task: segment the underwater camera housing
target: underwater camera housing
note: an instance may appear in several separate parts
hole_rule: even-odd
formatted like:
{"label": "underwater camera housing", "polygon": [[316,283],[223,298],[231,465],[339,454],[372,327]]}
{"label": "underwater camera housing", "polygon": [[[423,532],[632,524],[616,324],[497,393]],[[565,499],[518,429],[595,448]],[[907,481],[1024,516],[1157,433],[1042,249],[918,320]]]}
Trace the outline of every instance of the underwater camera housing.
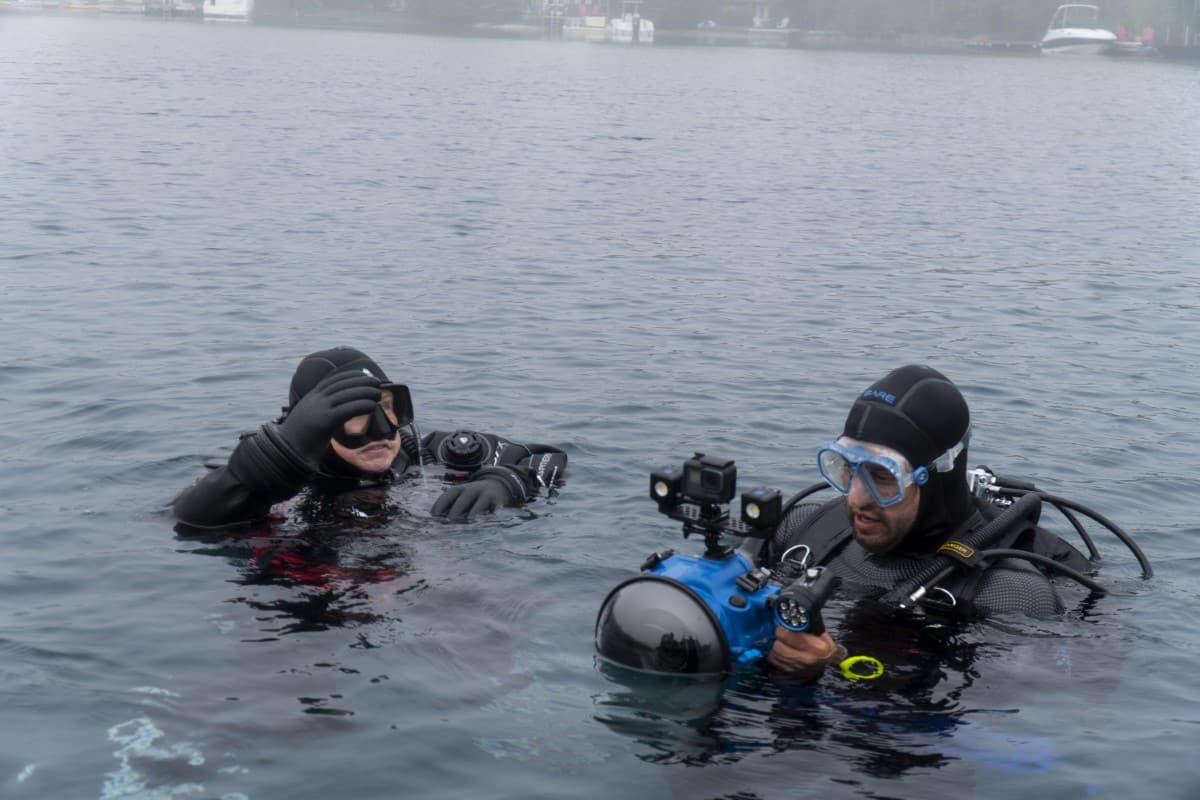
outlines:
{"label": "underwater camera housing", "polygon": [[682,523],[685,539],[694,533],[703,535],[706,549],[701,556],[678,554],[671,550],[652,554],[641,567],[642,573],[619,584],[606,597],[597,616],[595,635],[596,651],[607,661],[640,671],[664,674],[722,675],[739,665],[757,663],[771,648],[776,624],[816,634],[825,631],[820,611],[835,585],[831,574],[800,561],[786,561],[774,570],[752,564],[754,547],[734,550],[721,540],[728,535],[757,540],[768,538],[783,517],[784,506],[779,491],[759,486],[740,495],[740,519],[733,519],[727,506],[736,494],[736,464],[731,460],[697,453],[680,467],[667,466],[650,473],[650,495],[661,513]]}

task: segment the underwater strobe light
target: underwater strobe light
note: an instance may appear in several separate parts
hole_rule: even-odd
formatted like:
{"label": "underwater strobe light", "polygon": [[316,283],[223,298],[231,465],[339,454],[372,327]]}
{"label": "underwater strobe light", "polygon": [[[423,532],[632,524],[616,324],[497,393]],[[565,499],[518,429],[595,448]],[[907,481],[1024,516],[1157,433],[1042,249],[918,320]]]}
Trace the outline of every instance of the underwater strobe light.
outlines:
{"label": "underwater strobe light", "polygon": [[820,567],[806,569],[802,576],[779,594],[774,603],[775,617],[779,624],[790,630],[819,636],[826,631],[821,612],[822,607],[834,589],[836,581],[833,575],[827,569]]}

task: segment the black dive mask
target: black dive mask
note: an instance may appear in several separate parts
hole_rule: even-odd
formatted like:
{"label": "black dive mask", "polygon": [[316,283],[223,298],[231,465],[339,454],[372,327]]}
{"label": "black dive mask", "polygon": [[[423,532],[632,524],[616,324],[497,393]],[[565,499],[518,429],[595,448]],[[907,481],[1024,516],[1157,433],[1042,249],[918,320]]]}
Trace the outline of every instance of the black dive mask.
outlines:
{"label": "black dive mask", "polygon": [[335,431],[333,437],[338,443],[352,450],[363,447],[373,442],[393,438],[400,427],[413,423],[413,413],[411,396],[406,385],[400,384],[383,384],[381,388],[381,399],[369,416],[366,427],[358,434],[348,434],[343,425]]}

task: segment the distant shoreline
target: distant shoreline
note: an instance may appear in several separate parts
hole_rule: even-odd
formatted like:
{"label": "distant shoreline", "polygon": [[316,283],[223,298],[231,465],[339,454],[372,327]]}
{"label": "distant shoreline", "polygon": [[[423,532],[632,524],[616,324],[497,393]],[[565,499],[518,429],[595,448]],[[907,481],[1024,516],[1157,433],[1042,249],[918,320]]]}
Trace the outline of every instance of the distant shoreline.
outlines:
{"label": "distant shoreline", "polygon": [[[806,49],[894,50],[918,52],[956,52],[972,48],[967,41],[952,37],[940,37],[925,35],[906,35],[871,37],[852,37],[832,31],[770,28],[732,27],[705,29],[665,29],[660,27],[655,29],[655,44],[738,47],[772,47]],[[499,24],[479,23],[472,27],[479,35],[515,38],[543,38],[543,27],[527,24]],[[1036,43],[1022,43],[1026,51],[1035,51]]]}
{"label": "distant shoreline", "polygon": [[[706,29],[656,29],[654,46],[766,47],[799,49],[928,53],[975,53],[1012,56],[1039,55],[1037,42],[991,40],[986,38],[966,39],[918,34],[906,34],[854,37],[834,31],[768,28],[725,28]],[[258,11],[250,23],[270,26],[393,32],[534,40],[546,38],[544,26],[528,23],[476,23],[468,25],[437,25],[390,12],[307,11],[303,13],[273,10]],[[129,16],[142,14],[128,5],[121,9],[101,8],[97,3],[44,1],[40,3],[0,0],[0,13],[57,15],[64,14],[95,16]],[[1159,54],[1170,59],[1200,59],[1200,47],[1159,46]],[[144,16],[159,17],[159,12],[146,11]],[[567,45],[587,42],[566,41]]]}

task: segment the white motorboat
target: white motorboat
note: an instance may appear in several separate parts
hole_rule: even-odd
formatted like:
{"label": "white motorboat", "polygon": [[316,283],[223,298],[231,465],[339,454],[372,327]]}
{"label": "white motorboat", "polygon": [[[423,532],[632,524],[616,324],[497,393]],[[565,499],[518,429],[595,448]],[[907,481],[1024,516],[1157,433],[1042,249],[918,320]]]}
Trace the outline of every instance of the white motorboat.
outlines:
{"label": "white motorboat", "polygon": [[654,25],[652,21],[641,17],[639,13],[635,11],[623,13],[620,18],[614,18],[609,21],[609,38],[611,42],[628,43],[642,43],[651,44],[654,40]]}
{"label": "white motorboat", "polygon": [[643,0],[623,0],[621,16],[609,17],[598,13],[601,9],[601,3],[580,6],[580,10],[598,12],[581,16],[565,17],[561,30],[562,38],[594,42],[638,43],[653,44],[655,28],[653,22],[641,16],[639,8]]}
{"label": "white motorboat", "polygon": [[1099,26],[1099,10],[1097,6],[1085,4],[1065,4],[1058,7],[1040,44],[1041,52],[1049,54],[1069,53],[1074,54],[1098,54],[1106,52],[1112,48],[1118,40],[1116,34]]}
{"label": "white motorboat", "polygon": [[254,0],[203,0],[203,18],[207,20],[230,21],[249,21],[253,18],[254,6]]}

